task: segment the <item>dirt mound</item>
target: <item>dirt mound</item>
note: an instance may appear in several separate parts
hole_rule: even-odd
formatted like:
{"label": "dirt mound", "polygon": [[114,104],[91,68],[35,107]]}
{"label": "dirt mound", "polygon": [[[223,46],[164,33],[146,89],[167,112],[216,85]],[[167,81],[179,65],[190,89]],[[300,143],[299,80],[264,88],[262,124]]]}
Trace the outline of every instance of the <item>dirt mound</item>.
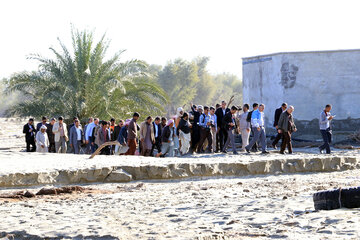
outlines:
{"label": "dirt mound", "polygon": [[40,190],[35,194],[29,191],[19,191],[12,194],[0,195],[0,198],[21,199],[24,198],[33,198],[37,196],[48,195],[70,194],[72,194],[73,192],[80,193],[84,192],[86,190],[91,190],[91,189],[78,186],[64,186],[66,187],[56,188],[43,188]]}

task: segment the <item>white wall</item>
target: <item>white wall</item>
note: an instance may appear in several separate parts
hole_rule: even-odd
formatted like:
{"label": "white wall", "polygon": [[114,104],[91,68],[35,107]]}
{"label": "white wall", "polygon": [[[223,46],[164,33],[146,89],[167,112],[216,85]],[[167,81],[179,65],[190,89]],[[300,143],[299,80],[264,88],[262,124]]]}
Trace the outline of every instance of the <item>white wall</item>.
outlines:
{"label": "white wall", "polygon": [[[265,103],[266,107],[265,113],[267,117],[267,126],[272,124],[274,112],[284,101],[295,107],[294,117],[299,120],[311,120],[317,118],[325,105],[329,103],[333,105],[332,113],[336,115],[336,119],[356,118],[360,118],[360,108],[356,106],[360,99],[360,50],[353,50],[349,51],[310,52],[306,53],[283,53],[265,56],[243,59],[243,102],[251,104],[254,102]],[[294,87],[289,84],[291,80],[282,85],[282,74],[284,81],[295,76]],[[254,60],[259,62],[247,63]]]}

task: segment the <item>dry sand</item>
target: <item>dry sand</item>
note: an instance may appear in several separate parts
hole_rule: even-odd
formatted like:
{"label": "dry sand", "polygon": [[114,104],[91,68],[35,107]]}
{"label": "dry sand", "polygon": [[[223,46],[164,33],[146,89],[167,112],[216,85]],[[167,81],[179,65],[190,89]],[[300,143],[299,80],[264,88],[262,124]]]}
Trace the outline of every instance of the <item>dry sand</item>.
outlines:
{"label": "dry sand", "polygon": [[[346,163],[340,160],[351,159],[351,168],[357,168],[360,155],[356,149],[352,151],[338,151],[330,157],[339,160],[339,165],[334,162],[329,170],[334,172],[285,174],[276,170],[273,175],[253,175],[238,177],[201,177],[178,180],[160,180],[136,181],[128,183],[114,183],[82,184],[99,191],[68,195],[38,197],[33,199],[18,200],[0,199],[0,212],[4,219],[0,223],[0,238],[6,236],[10,239],[74,238],[103,239],[271,239],[283,238],[288,239],[360,239],[360,231],[358,225],[360,214],[359,209],[344,209],[314,212],[312,194],[316,191],[341,187],[360,186],[359,170],[338,171],[337,166]],[[292,156],[284,156],[277,154],[262,157],[258,154],[234,156],[230,155],[198,155],[187,158],[162,159],[146,158],[127,158],[98,156],[91,160],[85,156],[27,153],[19,152],[24,146],[24,138],[21,132],[22,125],[15,121],[0,119],[0,176],[18,173],[24,174],[38,172],[85,169],[124,165],[130,166],[163,166],[171,162],[175,164],[195,164],[199,162],[205,166],[227,162],[239,164],[252,164],[254,168],[258,162],[283,161],[312,158],[327,162],[329,157],[314,155],[312,149],[303,150]],[[26,189],[35,192],[44,186],[0,188],[0,195]]]}
{"label": "dry sand", "polygon": [[[298,174],[274,176],[263,176],[236,178],[202,179],[192,179],[184,181],[147,181],[140,187],[135,187],[140,183],[116,184],[98,184],[91,187],[115,192],[111,194],[82,194],[78,196],[46,197],[14,202],[7,200],[0,201],[0,212],[7,218],[0,222],[0,232],[26,234],[43,238],[87,236],[93,238],[102,237],[106,239],[118,238],[124,239],[250,239],[284,238],[289,239],[359,239],[360,235],[358,224],[360,216],[360,209],[344,209],[314,212],[312,196],[315,191],[337,187],[359,186],[359,169],[341,172],[308,174]],[[3,193],[11,191],[7,189],[0,192]]]}

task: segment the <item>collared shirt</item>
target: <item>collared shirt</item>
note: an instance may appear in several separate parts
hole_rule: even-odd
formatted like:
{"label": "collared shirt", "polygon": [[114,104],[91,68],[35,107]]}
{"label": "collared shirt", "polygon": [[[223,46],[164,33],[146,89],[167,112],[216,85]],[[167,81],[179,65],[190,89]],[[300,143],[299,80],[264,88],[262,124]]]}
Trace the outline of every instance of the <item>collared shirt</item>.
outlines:
{"label": "collared shirt", "polygon": [[259,111],[258,109],[252,112],[251,121],[252,127],[256,127],[256,128],[260,127],[264,127],[264,113]]}
{"label": "collared shirt", "polygon": [[93,130],[96,125],[93,121],[92,123],[88,124],[86,130],[85,136],[85,140],[87,140],[88,142],[89,138],[90,136],[91,138]]}
{"label": "collared shirt", "polygon": [[211,127],[206,124],[210,121],[210,116],[209,114],[205,115],[207,114],[201,114],[199,120],[199,126],[206,128],[207,128]]}
{"label": "collared shirt", "polygon": [[247,118],[249,111],[245,112],[241,113],[243,114],[238,115],[239,123],[240,126],[239,126],[241,130],[248,129],[250,129],[250,122],[247,121]]}
{"label": "collared shirt", "polygon": [[155,123],[154,123],[155,137],[156,139],[158,136],[158,128],[159,126]]}
{"label": "collared shirt", "polygon": [[[34,130],[31,124],[28,123],[29,129],[30,135],[33,136],[34,134]],[[31,128],[32,130],[31,132],[30,130]]]}
{"label": "collared shirt", "polygon": [[330,122],[329,118],[331,115],[331,113],[330,112],[326,113],[324,112],[326,111],[322,111],[320,115],[319,123],[320,129],[321,130],[325,130],[329,128],[330,128]]}
{"label": "collared shirt", "polygon": [[80,141],[81,141],[81,136],[82,138],[81,133],[81,129],[82,128],[78,127],[75,126],[76,131],[77,135],[77,140]]}
{"label": "collared shirt", "polygon": [[222,109],[223,115],[224,117],[226,113],[226,108],[224,109]]}
{"label": "collared shirt", "polygon": [[217,116],[215,114],[211,115],[210,113],[210,121],[214,122],[213,123],[214,126],[215,124],[215,129],[217,132]]}
{"label": "collared shirt", "polygon": [[59,129],[61,126],[60,135],[62,137],[66,136],[65,135],[64,130],[64,125],[59,123]]}

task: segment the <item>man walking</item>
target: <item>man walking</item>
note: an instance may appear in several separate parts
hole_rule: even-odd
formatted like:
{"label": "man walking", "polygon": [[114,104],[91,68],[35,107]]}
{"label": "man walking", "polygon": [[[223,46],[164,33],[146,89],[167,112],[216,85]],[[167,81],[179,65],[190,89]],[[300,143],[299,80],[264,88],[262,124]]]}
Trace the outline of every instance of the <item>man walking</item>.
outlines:
{"label": "man walking", "polygon": [[79,120],[75,120],[74,124],[75,124],[70,130],[70,137],[69,135],[70,141],[70,147],[72,148],[72,152],[75,154],[79,154],[80,153],[81,145],[82,144],[84,140],[84,136],[83,131],[80,125]]}
{"label": "man walking", "polygon": [[39,130],[36,134],[36,143],[37,147],[36,150],[37,152],[46,153],[48,152],[48,147],[49,143],[48,138],[46,131],[47,127],[44,125],[42,125]]}
{"label": "man walking", "polygon": [[154,130],[152,122],[152,117],[150,116],[148,116],[145,121],[140,124],[140,133],[141,151],[141,155],[144,156],[150,156],[150,155],[152,148],[152,147],[155,142]]}
{"label": "man walking", "polygon": [[[35,138],[36,131],[34,126],[33,123],[34,123],[34,119],[32,118],[30,118],[27,124],[24,125],[23,129],[23,133],[25,133],[26,147],[27,152],[34,152],[36,151]],[[31,145],[31,149],[30,147]]]}
{"label": "man walking", "polygon": [[331,153],[330,147],[329,143],[330,144],[332,140],[332,138],[331,121],[333,120],[334,116],[332,116],[330,112],[332,108],[333,107],[329,104],[327,105],[326,105],[324,110],[321,112],[319,121],[320,129],[321,134],[324,142],[324,144],[319,147],[320,152],[321,154],[323,150],[326,149],[326,153],[329,154]]}
{"label": "man walking", "polygon": [[140,116],[139,113],[135,112],[133,115],[133,119],[130,122],[128,128],[128,146],[129,148],[125,155],[135,155],[135,153],[137,146],[137,126],[136,122]]}
{"label": "man walking", "polygon": [[[119,120],[118,125],[117,124],[114,128],[113,136],[115,140],[117,140],[119,136],[121,130],[125,123],[124,120]],[[115,145],[114,152],[114,154],[117,154],[120,147],[121,146]]]}
{"label": "man walking", "polygon": [[165,157],[168,153],[170,158],[174,156],[174,144],[173,139],[175,134],[174,131],[174,120],[170,119],[165,126],[162,131],[162,145],[161,152],[160,152],[155,156],[158,157]]}
{"label": "man walking", "polygon": [[223,124],[227,130],[227,136],[228,134],[227,140],[222,151],[223,153],[227,153],[227,148],[231,140],[233,154],[237,155],[238,154],[236,150],[234,134],[233,135],[233,131],[235,128],[235,118],[234,114],[236,113],[238,109],[236,106],[232,106],[230,112],[227,112],[223,119]]}
{"label": "man walking", "polygon": [[85,137],[86,144],[88,144],[88,148],[90,148],[91,153],[94,153],[96,149],[96,147],[94,141],[95,140],[94,135],[94,129],[99,123],[99,119],[97,118],[95,118],[93,122],[89,123],[86,128]]}
{"label": "man walking", "polygon": [[297,131],[296,127],[294,123],[293,116],[292,114],[294,110],[294,106],[289,106],[289,108],[281,114],[279,119],[278,122],[277,128],[279,133],[282,134],[283,139],[281,145],[280,154],[284,154],[285,152],[285,148],[288,147],[288,153],[290,154],[294,153],[292,152],[292,148],[291,137],[292,133]]}
{"label": "man walking", "polygon": [[86,154],[90,154],[91,152],[91,145],[86,137],[87,129],[90,124],[93,123],[94,120],[91,116],[88,120],[88,123],[84,126],[83,133],[84,131],[84,135],[86,146],[85,154],[86,152]]}
{"label": "man walking", "polygon": [[187,112],[184,112],[182,117],[176,130],[176,135],[178,135],[181,142],[180,154],[183,155],[187,154],[189,150],[190,146],[191,136],[190,134],[192,125],[190,124],[189,120],[189,116]]}
{"label": "man walking", "polygon": [[264,117],[264,112],[265,106],[264,104],[260,104],[258,109],[254,111],[253,112],[251,118],[252,131],[254,132],[254,136],[248,146],[246,146],[245,150],[250,154],[250,150],[257,141],[260,140],[262,148],[262,153],[265,154],[270,154],[267,150],[266,139],[266,134],[264,124],[265,124]]}
{"label": "man walking", "polygon": [[[110,141],[110,131],[108,127],[108,123],[105,121],[101,121],[101,127],[98,128],[95,141],[98,146],[99,147],[105,143]],[[105,146],[105,147],[101,149],[100,154],[103,155],[110,155],[111,153],[111,151],[110,146]]]}
{"label": "man walking", "polygon": [[192,105],[192,111],[193,119],[191,135],[191,152],[196,152],[196,150],[200,140],[200,131],[199,120],[201,113],[202,115],[203,108],[201,105],[197,106],[196,105]]}
{"label": "man walking", "polygon": [[[257,104],[259,103],[253,103],[253,110],[248,113],[247,120],[250,124],[251,128],[251,132],[252,138],[254,138],[254,134],[255,134],[252,129],[251,123],[252,113],[257,110],[259,105]],[[253,153],[254,152],[257,152],[258,150],[258,146],[257,142],[255,142],[252,148]]]}
{"label": "man walking", "polygon": [[249,144],[249,138],[251,129],[250,124],[251,123],[247,121],[248,113],[249,115],[249,106],[248,104],[244,104],[243,107],[243,113],[239,115],[239,126],[242,139],[242,150],[245,151],[245,147]]}
{"label": "man walking", "polygon": [[63,122],[63,118],[61,115],[58,119],[58,122],[55,123],[53,127],[53,132],[55,135],[55,144],[56,152],[59,153],[66,153],[67,149],[67,147],[66,143],[68,140],[68,133],[66,123]]}
{"label": "man walking", "polygon": [[156,148],[158,153],[161,152],[161,141],[162,129],[160,121],[160,117],[156,117],[153,123],[152,122],[154,131],[155,142],[152,146],[151,152],[150,155],[151,156],[155,155],[153,154],[155,148]]}
{"label": "man walking", "polygon": [[[283,103],[280,108],[276,109],[275,111],[274,118],[274,122],[273,126],[278,130],[278,124],[280,117],[281,114],[285,111],[286,111],[287,107],[287,103]],[[272,147],[275,149],[277,149],[277,144],[283,137],[283,132],[281,131],[276,131],[278,132],[273,142],[272,143]]]}
{"label": "man walking", "polygon": [[212,105],[210,108],[210,120],[211,124],[212,142],[212,147],[213,151],[216,151],[217,135],[218,132],[217,117],[215,113],[215,109]]}
{"label": "man walking", "polygon": [[50,122],[47,127],[46,131],[48,136],[49,144],[49,151],[50,153],[54,153],[56,152],[55,145],[55,136],[53,132],[53,125],[55,124],[56,120],[55,118],[52,118]]}
{"label": "man walking", "polygon": [[197,149],[197,153],[202,153],[203,151],[203,145],[206,138],[208,141],[208,152],[211,153],[212,151],[212,135],[210,127],[211,127],[211,124],[209,112],[209,108],[208,106],[204,106],[204,113],[200,115],[199,121],[200,131],[200,140]]}
{"label": "man walking", "polygon": [[221,107],[217,109],[215,113],[217,117],[217,126],[219,129],[219,142],[217,143],[217,147],[216,152],[222,151],[224,147],[224,143],[225,143],[227,139],[227,135],[228,131],[224,125],[223,127],[223,119],[226,113],[227,113],[231,110],[225,106],[227,105],[226,101],[222,101],[221,103]]}

